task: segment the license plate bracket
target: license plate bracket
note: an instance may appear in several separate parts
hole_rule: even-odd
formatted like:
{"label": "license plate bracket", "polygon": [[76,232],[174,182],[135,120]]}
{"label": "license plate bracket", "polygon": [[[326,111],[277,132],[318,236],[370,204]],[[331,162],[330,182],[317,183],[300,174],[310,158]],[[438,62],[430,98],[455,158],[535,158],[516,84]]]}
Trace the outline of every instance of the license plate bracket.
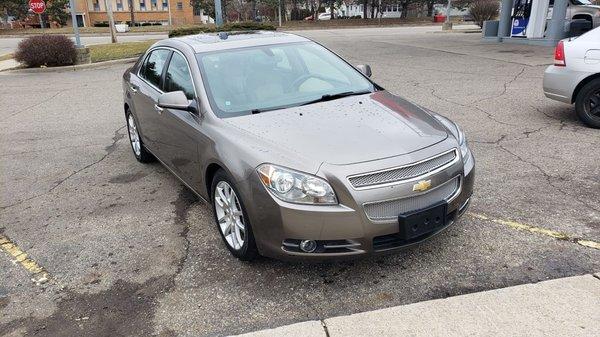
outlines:
{"label": "license plate bracket", "polygon": [[437,230],[444,227],[447,222],[447,204],[445,201],[427,208],[404,214],[398,215],[399,225],[399,235],[402,239],[409,240]]}

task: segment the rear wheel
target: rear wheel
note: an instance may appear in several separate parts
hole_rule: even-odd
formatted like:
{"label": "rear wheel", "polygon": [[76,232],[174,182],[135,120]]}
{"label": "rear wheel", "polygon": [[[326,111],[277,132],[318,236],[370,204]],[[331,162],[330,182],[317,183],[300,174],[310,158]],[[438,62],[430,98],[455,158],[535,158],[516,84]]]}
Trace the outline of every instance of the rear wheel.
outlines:
{"label": "rear wheel", "polygon": [[128,133],[130,142],[135,158],[140,162],[145,163],[152,162],[154,159],[153,155],[145,149],[145,148],[139,133],[137,123],[129,109],[126,113],[127,125]]}
{"label": "rear wheel", "polygon": [[576,98],[576,105],[575,105],[577,114],[580,120],[589,126],[595,128],[600,128],[600,78],[587,83],[579,92]]}
{"label": "rear wheel", "polygon": [[230,252],[235,256],[241,260],[248,261],[255,259],[258,255],[250,222],[246,214],[245,208],[240,196],[231,180],[223,170],[219,170],[214,176],[212,184],[211,193],[213,200],[213,209],[216,223],[222,238]]}

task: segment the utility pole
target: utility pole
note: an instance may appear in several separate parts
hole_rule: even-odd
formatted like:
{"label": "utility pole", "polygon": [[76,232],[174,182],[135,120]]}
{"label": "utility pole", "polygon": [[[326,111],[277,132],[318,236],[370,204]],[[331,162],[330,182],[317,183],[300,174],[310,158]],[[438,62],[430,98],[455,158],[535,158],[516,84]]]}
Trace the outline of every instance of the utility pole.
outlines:
{"label": "utility pole", "polygon": [[215,23],[217,27],[221,27],[223,25],[222,10],[221,4],[221,0],[215,0]]}
{"label": "utility pole", "polygon": [[109,22],[109,27],[111,35],[111,43],[117,43],[116,30],[115,25],[112,8],[112,1],[110,0],[104,0],[104,2]]}
{"label": "utility pole", "polygon": [[77,21],[76,9],[75,4],[75,0],[69,0],[70,12],[71,12],[72,24],[76,42],[77,49],[82,47]]}
{"label": "utility pole", "polygon": [[130,15],[130,23],[131,27],[135,26],[134,8],[134,5],[133,0],[128,0],[128,4]]}
{"label": "utility pole", "polygon": [[282,25],[282,8],[281,4],[282,0],[279,0],[278,3],[279,7],[278,5],[278,15],[279,27],[283,26]]}
{"label": "utility pole", "polygon": [[446,18],[444,23],[442,27],[442,30],[452,30],[452,24],[450,21],[450,13],[452,5],[451,4],[451,0],[448,0],[447,6],[446,9]]}

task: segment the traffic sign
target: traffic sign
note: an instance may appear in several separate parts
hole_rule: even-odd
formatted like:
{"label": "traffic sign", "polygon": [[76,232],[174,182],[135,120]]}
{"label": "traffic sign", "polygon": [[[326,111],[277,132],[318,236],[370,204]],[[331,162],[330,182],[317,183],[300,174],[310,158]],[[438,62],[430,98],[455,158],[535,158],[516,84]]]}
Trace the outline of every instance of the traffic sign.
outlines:
{"label": "traffic sign", "polygon": [[41,14],[45,12],[46,6],[44,0],[29,0],[29,7],[33,12],[37,14]]}

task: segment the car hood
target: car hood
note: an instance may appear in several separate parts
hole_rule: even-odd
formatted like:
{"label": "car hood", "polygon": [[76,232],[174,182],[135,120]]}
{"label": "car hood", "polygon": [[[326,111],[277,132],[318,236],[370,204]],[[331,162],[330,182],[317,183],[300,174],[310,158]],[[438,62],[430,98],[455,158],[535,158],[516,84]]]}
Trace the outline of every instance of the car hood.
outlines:
{"label": "car hood", "polygon": [[258,114],[227,118],[228,123],[240,130],[262,140],[264,145],[273,147],[267,150],[284,149],[307,160],[338,165],[357,163],[406,154],[433,145],[446,139],[448,135],[444,126],[428,113],[419,107],[386,91],[380,91],[369,94],[349,97],[303,106],[265,112]]}

